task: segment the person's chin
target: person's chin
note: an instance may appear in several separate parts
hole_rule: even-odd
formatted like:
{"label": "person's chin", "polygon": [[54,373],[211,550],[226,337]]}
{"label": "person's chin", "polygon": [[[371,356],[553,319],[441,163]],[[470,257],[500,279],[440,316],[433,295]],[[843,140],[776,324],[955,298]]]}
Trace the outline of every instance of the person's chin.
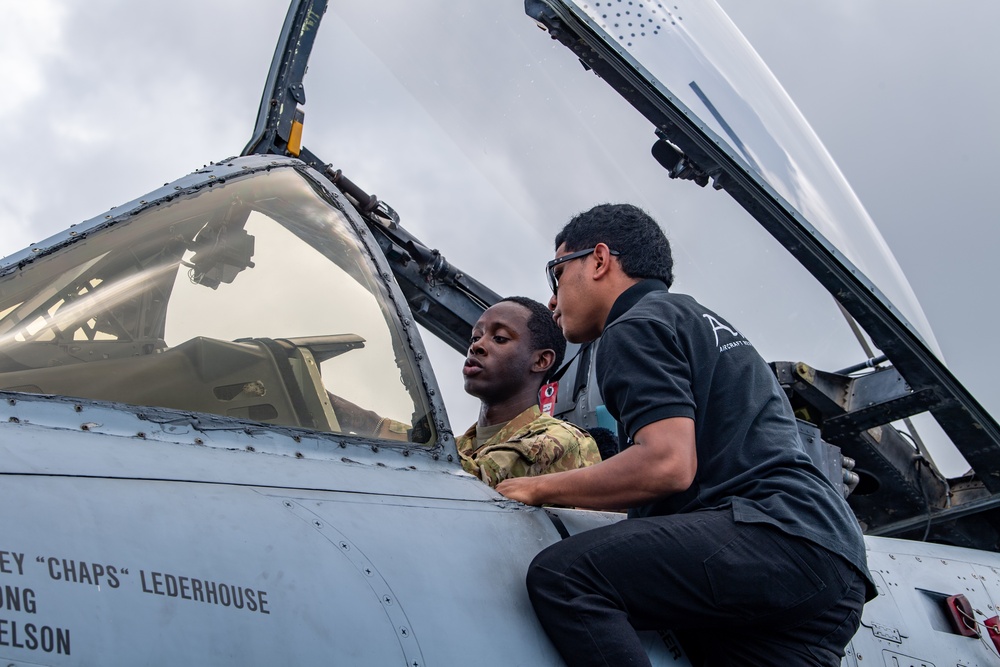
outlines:
{"label": "person's chin", "polygon": [[477,383],[475,377],[466,377],[464,380],[464,389],[466,393],[475,398],[481,398],[481,387],[480,383]]}
{"label": "person's chin", "polygon": [[590,334],[587,332],[577,330],[563,326],[563,336],[568,342],[576,344],[583,344],[588,343],[594,340],[598,337]]}

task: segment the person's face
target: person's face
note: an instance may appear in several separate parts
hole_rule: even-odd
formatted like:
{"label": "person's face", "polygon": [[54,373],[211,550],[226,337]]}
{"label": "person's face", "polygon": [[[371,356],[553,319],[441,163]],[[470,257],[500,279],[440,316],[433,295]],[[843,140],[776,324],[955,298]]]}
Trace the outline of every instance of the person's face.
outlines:
{"label": "person's face", "polygon": [[[558,285],[548,304],[556,323],[562,330],[567,341],[575,343],[584,343],[600,337],[603,322],[595,306],[595,301],[590,290],[589,272],[593,269],[594,255],[591,253],[568,260],[553,267],[552,271]],[[565,244],[561,244],[555,254],[555,259],[574,254],[566,249]]]}
{"label": "person's face", "polygon": [[541,362],[542,352],[533,350],[528,323],[530,312],[526,307],[506,300],[495,305],[485,311],[473,328],[466,360],[463,368],[464,386],[467,393],[489,403],[497,403],[527,389],[537,391],[539,382],[532,370]]}

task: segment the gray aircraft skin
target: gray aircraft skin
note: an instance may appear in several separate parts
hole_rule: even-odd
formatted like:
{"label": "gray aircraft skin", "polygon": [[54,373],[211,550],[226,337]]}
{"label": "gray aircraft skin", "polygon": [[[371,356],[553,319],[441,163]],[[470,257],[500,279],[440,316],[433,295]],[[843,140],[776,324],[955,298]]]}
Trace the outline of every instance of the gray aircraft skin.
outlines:
{"label": "gray aircraft skin", "polygon": [[[290,6],[251,140],[242,157],[226,158],[0,261],[0,526],[0,656],[8,665],[281,664],[308,665],[560,665],[561,660],[535,619],[522,582],[528,563],[539,550],[573,533],[623,519],[619,513],[528,507],[504,498],[460,468],[450,421],[417,323],[456,349],[463,349],[473,320],[499,296],[406,232],[394,211],[298,144],[305,66],[326,1],[294,2]],[[802,422],[803,445],[850,502],[863,526],[879,597],[869,603],[843,665],[931,666],[999,664],[993,620],[1000,612],[1000,560],[994,514],[1000,490],[997,425],[939,362],[929,329],[904,282],[879,273],[885,258],[840,243],[870,222],[817,140],[783,100],[764,65],[714,49],[743,39],[713,1],[673,7],[635,0],[633,11],[663,20],[646,43],[617,31],[595,3],[527,0],[526,12],[632,104],[656,130],[654,154],[672,178],[713,186],[731,195],[799,260],[837,300],[878,350],[857,367],[827,373],[797,362],[772,364]],[[556,411],[588,427],[605,424],[588,348],[565,371]],[[899,435],[903,423],[920,414],[930,415],[971,464],[973,474],[950,480],[938,473],[922,447]],[[653,665],[695,665],[671,633],[644,633]]]}

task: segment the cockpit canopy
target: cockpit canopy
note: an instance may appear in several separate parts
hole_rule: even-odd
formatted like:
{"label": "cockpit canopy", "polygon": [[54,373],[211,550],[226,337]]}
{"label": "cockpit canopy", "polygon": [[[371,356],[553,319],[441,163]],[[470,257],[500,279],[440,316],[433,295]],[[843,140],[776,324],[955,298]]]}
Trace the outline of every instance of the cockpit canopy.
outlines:
{"label": "cockpit canopy", "polygon": [[29,261],[0,277],[0,390],[63,395],[219,415],[244,420],[397,441],[431,443],[433,434],[421,383],[396,308],[359,231],[307,176],[293,168],[249,169],[246,175],[207,183],[150,204],[103,227],[75,234],[66,247]]}

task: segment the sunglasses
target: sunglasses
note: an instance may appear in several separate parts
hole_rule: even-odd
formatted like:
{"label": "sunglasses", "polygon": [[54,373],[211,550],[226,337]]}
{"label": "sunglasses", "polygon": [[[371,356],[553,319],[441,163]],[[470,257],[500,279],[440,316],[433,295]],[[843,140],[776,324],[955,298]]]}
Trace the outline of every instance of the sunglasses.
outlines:
{"label": "sunglasses", "polygon": [[[596,247],[593,248],[577,251],[549,261],[545,268],[548,284],[553,294],[557,294],[559,277],[555,272],[555,267],[567,262],[590,255],[596,250]],[[618,256],[620,253],[614,250],[608,250],[612,256]]]}

